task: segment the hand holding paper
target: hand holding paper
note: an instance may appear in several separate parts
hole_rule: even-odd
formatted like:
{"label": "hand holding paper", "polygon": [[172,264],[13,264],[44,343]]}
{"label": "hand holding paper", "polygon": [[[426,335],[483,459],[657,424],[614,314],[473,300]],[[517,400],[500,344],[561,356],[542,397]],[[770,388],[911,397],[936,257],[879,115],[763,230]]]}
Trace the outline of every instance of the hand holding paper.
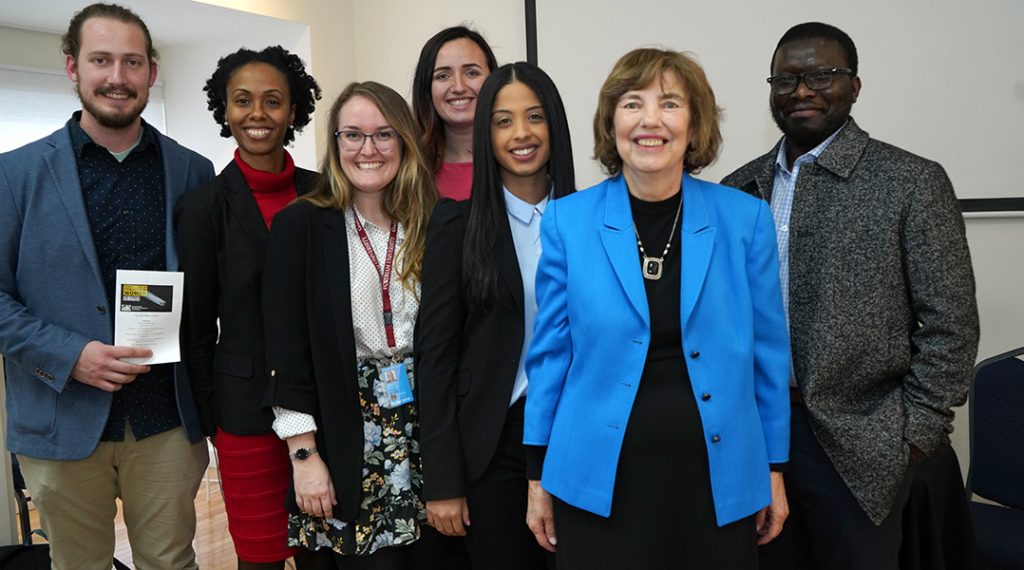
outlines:
{"label": "hand holding paper", "polygon": [[147,349],[107,345],[98,341],[91,341],[82,350],[71,373],[72,378],[81,382],[109,392],[119,391],[124,385],[133,381],[138,375],[149,372],[150,367],[146,365],[134,364],[120,360],[125,358],[142,359],[149,359],[153,353]]}
{"label": "hand holding paper", "polygon": [[156,364],[180,361],[179,329],[181,320],[184,275],[180,272],[118,270],[116,280],[115,341],[116,349],[128,347],[146,350],[150,356],[124,355],[117,357],[126,363],[143,364]]}

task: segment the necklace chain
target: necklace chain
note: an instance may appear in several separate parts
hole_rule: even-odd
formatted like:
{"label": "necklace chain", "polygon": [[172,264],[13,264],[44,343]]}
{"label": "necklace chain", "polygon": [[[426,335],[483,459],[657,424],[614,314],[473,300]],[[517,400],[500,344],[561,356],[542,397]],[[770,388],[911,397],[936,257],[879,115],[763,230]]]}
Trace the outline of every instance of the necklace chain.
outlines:
{"label": "necklace chain", "polygon": [[661,256],[657,257],[648,256],[644,248],[635,223],[634,224],[634,231],[639,249],[643,260],[642,274],[645,279],[652,280],[658,280],[661,278],[664,261],[670,250],[674,235],[677,228],[681,213],[682,203],[682,198],[680,195],[680,201],[677,210],[667,242]]}

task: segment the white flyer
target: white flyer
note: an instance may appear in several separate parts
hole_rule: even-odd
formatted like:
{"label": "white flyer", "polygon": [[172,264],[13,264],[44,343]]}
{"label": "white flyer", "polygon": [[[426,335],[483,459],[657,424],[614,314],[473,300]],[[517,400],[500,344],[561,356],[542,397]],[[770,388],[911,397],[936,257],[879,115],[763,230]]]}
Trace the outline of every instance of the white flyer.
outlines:
{"label": "white flyer", "polygon": [[149,359],[123,359],[127,362],[146,365],[177,362],[181,361],[179,338],[182,309],[184,276],[182,272],[118,270],[116,276],[116,301],[114,345],[149,349],[154,353]]}

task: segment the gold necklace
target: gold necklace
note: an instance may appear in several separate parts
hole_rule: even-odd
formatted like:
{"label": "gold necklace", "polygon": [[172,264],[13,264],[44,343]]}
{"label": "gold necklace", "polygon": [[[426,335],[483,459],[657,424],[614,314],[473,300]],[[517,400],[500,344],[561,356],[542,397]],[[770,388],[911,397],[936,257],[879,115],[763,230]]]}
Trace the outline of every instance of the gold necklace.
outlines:
{"label": "gold necklace", "polygon": [[680,195],[680,201],[668,240],[660,257],[652,257],[647,255],[634,222],[634,231],[639,249],[642,257],[642,273],[644,278],[650,280],[658,280],[661,278],[665,259],[670,250],[675,231],[677,227],[681,212],[682,202],[682,198]]}

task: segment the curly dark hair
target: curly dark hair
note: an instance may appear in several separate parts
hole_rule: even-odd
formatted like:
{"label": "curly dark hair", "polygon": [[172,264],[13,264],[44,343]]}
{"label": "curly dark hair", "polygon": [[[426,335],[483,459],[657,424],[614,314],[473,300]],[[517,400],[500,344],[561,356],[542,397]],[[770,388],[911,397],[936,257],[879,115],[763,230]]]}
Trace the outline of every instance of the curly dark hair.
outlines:
{"label": "curly dark hair", "polygon": [[313,77],[308,74],[302,60],[279,45],[267,47],[258,52],[244,48],[221,58],[214,73],[206,82],[204,90],[207,94],[208,109],[213,111],[213,118],[221,127],[220,136],[227,138],[232,136],[225,117],[227,101],[227,87],[231,78],[238,69],[250,63],[264,63],[272,66],[281,71],[288,80],[290,102],[295,108],[294,120],[285,135],[284,144],[289,144],[294,140],[296,132],[300,132],[311,121],[317,100],[321,99],[321,89]]}

